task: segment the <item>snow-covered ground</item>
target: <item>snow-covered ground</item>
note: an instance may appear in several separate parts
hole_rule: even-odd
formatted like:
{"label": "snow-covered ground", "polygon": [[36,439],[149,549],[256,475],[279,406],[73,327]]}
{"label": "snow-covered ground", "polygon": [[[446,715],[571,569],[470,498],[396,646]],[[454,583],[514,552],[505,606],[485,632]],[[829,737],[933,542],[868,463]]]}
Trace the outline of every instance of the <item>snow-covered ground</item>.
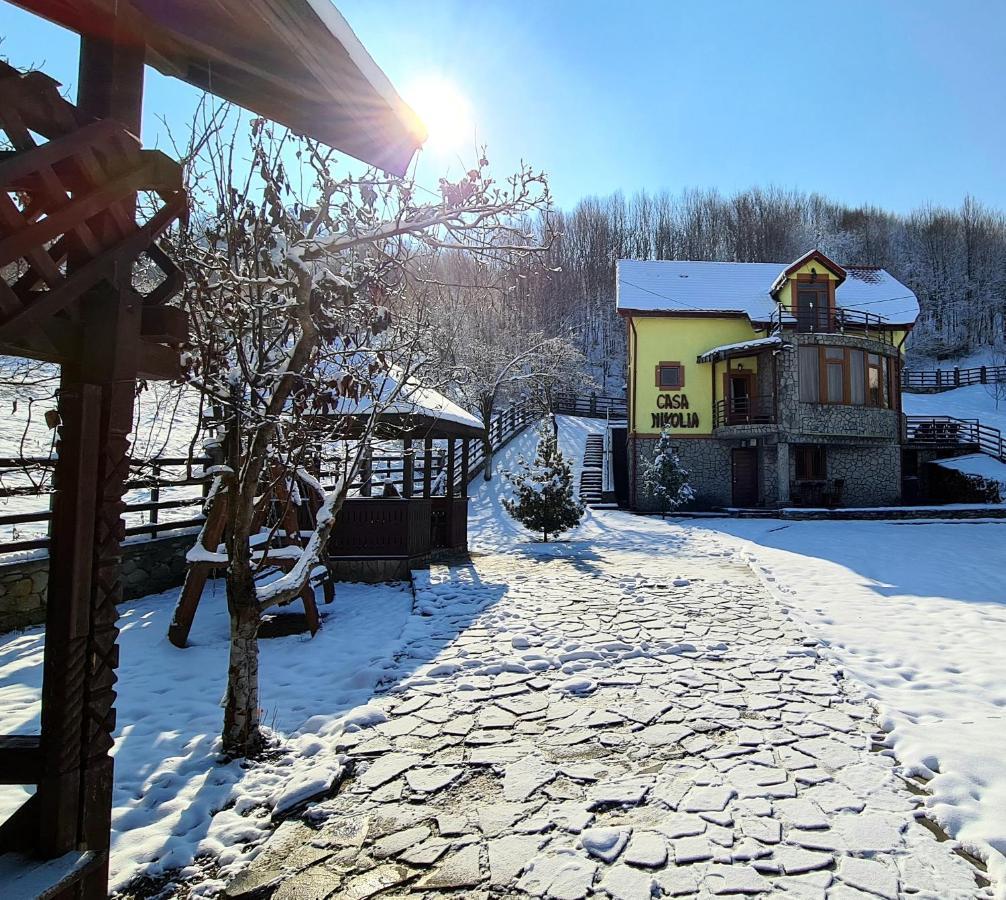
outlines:
{"label": "snow-covered ground", "polygon": [[[260,670],[264,721],[276,732],[288,754],[252,769],[218,763],[221,699],[226,676],[229,628],[222,585],[210,585],[202,601],[187,650],[176,649],[165,637],[177,592],[147,597],[122,608],[111,854],[112,888],[120,887],[139,873],[152,875],[191,863],[196,856],[212,853],[226,863],[245,844],[270,832],[269,811],[292,800],[283,794],[331,778],[342,757],[324,752],[332,739],[325,729],[350,709],[365,703],[393,664],[394,656],[411,637],[412,591],[405,585],[340,585],[333,605],[320,607],[325,625],[312,642],[300,635],[261,641]],[[41,628],[0,639],[0,733],[37,733],[43,644]],[[24,789],[0,787],[0,821],[24,799]]]}
{"label": "snow-covered ground", "polygon": [[[1006,897],[1006,768],[1001,749],[1006,743],[1006,606],[1000,580],[1006,559],[1006,523],[791,522],[767,520],[666,521],[614,511],[589,511],[579,528],[547,549],[536,543],[502,511],[503,479],[473,484],[471,544],[475,554],[548,554],[569,559],[580,579],[608,578],[596,558],[655,558],[673,579],[677,560],[690,556],[752,565],[810,637],[818,639],[849,677],[849,690],[862,692],[876,703],[891,751],[907,770],[929,778],[927,812],[957,840],[989,860],[1000,898]],[[438,588],[435,603],[413,603],[411,591],[395,586],[340,586],[335,605],[323,609],[326,624],[313,642],[296,635],[261,642],[262,704],[288,754],[249,769],[218,764],[215,755],[226,660],[227,626],[222,591],[206,595],[193,629],[193,647],[178,651],[165,640],[173,593],[145,599],[123,608],[112,870],[113,886],[121,886],[138,874],[156,874],[212,852],[226,865],[272,829],[271,814],[329,779],[343,762],[335,744],[368,721],[368,704],[381,687],[403,682],[452,645],[464,624],[496,602],[497,595],[474,575],[470,586]],[[36,629],[0,640],[0,732],[27,733],[37,729],[42,634]],[[587,432],[603,429],[603,422],[560,417],[560,447],[578,464]],[[533,428],[498,454],[497,467],[507,469],[535,449]],[[15,803],[15,791],[0,795]]]}
{"label": "snow-covered ground", "polygon": [[889,747],[907,771],[929,780],[926,804],[931,816],[958,840],[988,860],[1002,897],[1006,880],[1006,655],[1006,591],[1002,577],[1006,567],[1006,523],[810,522],[783,523],[769,520],[729,520],[686,528],[696,539],[734,537],[733,546],[749,557],[814,636],[824,641],[834,659],[877,705]]}

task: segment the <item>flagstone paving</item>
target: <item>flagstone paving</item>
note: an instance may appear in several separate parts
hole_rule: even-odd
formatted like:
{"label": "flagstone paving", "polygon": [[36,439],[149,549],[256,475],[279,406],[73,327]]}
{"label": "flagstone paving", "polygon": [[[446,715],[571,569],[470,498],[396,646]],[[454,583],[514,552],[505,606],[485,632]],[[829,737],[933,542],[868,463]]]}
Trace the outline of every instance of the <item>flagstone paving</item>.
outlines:
{"label": "flagstone paving", "polygon": [[299,820],[285,821],[251,866],[229,884],[228,895],[284,898],[463,897],[611,898],[768,896],[803,898],[990,897],[973,865],[923,827],[919,800],[895,774],[891,757],[872,751],[872,708],[853,694],[746,566],[714,555],[677,556],[559,545],[526,554],[490,554],[468,567],[435,570],[416,597],[429,629],[417,638],[413,673],[373,701],[369,724],[343,735],[353,772],[334,797],[310,806]]}

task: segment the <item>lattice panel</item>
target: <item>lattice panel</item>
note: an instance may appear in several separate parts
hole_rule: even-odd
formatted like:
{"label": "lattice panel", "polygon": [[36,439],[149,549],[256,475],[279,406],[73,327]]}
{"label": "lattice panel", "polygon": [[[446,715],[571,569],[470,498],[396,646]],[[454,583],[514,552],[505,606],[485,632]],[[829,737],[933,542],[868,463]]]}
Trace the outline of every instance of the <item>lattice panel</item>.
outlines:
{"label": "lattice panel", "polygon": [[[154,242],[185,209],[180,166],[159,152],[142,150],[136,137],[111,120],[85,120],[77,109],[59,95],[57,83],[40,72],[21,73],[0,62],[0,130],[12,150],[0,159],[0,330],[0,344],[21,346],[26,354],[59,361],[73,356],[76,350],[76,302],[84,292],[134,262],[144,251],[166,277],[146,300],[162,304],[180,283],[175,266]],[[162,201],[145,222],[136,222],[135,200],[137,191],[154,191]]]}

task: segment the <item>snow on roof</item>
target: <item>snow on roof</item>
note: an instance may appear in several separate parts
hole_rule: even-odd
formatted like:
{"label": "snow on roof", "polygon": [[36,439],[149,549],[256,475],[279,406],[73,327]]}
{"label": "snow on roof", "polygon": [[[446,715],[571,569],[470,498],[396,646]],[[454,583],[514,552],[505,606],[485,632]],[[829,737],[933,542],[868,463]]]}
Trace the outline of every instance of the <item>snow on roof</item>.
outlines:
{"label": "snow on roof", "polygon": [[340,414],[357,415],[366,413],[375,407],[380,415],[424,416],[436,420],[442,420],[478,429],[482,428],[481,420],[435,390],[423,386],[397,369],[393,369],[382,377],[373,397],[362,398],[358,401],[347,398],[339,398],[337,409]]}
{"label": "snow on roof", "polygon": [[790,264],[779,273],[770,288],[770,292],[774,298],[785,284],[789,277],[805,265],[813,260],[832,272],[841,283],[847,276],[846,270],[833,261],[817,248],[812,248]]}
{"label": "snow on roof", "polygon": [[[660,260],[618,260],[616,268],[616,308],[620,311],[686,313],[693,312],[747,315],[752,322],[768,322],[777,306],[770,292],[781,270],[790,267],[791,263],[748,263]],[[918,301],[912,291],[884,270],[880,268],[845,266],[847,278],[837,287],[836,300],[839,307],[873,313],[893,324],[912,324],[919,313]]]}
{"label": "snow on roof", "polygon": [[696,361],[700,363],[709,362],[714,359],[744,351],[755,351],[772,346],[782,345],[782,337],[776,334],[772,336],[724,345],[713,348],[700,355]]}

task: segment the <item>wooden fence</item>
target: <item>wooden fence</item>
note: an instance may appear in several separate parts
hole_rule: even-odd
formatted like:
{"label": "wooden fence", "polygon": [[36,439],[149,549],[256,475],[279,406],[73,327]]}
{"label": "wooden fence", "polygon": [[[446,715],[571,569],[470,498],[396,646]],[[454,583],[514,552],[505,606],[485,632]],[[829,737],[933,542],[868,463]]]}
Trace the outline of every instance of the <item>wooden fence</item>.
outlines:
{"label": "wooden fence", "polygon": [[[160,457],[133,464],[126,488],[124,511],[126,537],[147,536],[153,538],[173,531],[202,526],[202,505],[209,486],[202,469],[212,461],[207,457]],[[0,554],[47,549],[49,544],[48,529],[51,515],[51,489],[33,486],[48,481],[54,462],[53,457],[0,458],[0,480],[22,480],[30,483],[0,487],[0,498],[30,497],[38,501],[31,510],[0,514],[0,534],[11,537],[0,540]],[[350,488],[351,493],[367,495],[377,486],[390,481],[402,493],[405,468],[403,454],[377,452]],[[540,416],[540,410],[528,400],[521,400],[498,413],[491,422],[490,437],[493,446],[497,451]],[[484,470],[485,450],[481,440],[473,440],[470,446],[469,479]],[[413,473],[413,494],[419,496],[426,476],[422,449],[416,449]],[[434,446],[429,477],[434,483],[446,467],[446,446]],[[321,466],[320,479],[326,488],[332,488],[339,473],[334,458]],[[460,467],[456,467],[455,487],[460,489],[462,477]],[[24,537],[17,534],[18,526],[27,526]]]}
{"label": "wooden fence", "polygon": [[1006,383],[1006,366],[979,366],[979,367],[926,370],[905,370],[902,374],[902,386],[905,391],[939,392],[975,384],[989,384]]}
{"label": "wooden fence", "polygon": [[604,418],[614,420],[624,420],[627,416],[627,399],[623,396],[619,397],[593,394],[587,395],[578,395],[571,393],[562,393],[557,396],[555,406],[555,413],[594,418]]}

